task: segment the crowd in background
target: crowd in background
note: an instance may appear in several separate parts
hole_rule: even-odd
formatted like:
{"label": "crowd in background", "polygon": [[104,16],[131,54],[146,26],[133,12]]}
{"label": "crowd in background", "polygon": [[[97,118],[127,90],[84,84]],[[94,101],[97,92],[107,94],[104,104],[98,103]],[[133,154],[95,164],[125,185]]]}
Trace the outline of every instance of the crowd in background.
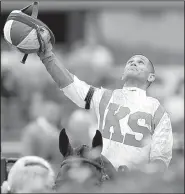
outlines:
{"label": "crowd in background", "polygon": [[[9,48],[10,49],[2,51],[2,57],[1,86],[2,90],[1,97],[1,121],[2,141],[22,141],[23,147],[20,151],[20,155],[17,156],[35,155],[43,157],[51,163],[57,172],[61,162],[62,158],[58,150],[58,134],[61,129],[65,127],[74,147],[83,144],[88,144],[93,137],[96,126],[96,119],[93,112],[90,112],[80,109],[73,103],[63,95],[62,91],[59,90],[45,69],[38,56],[34,54],[29,56],[25,65],[20,63],[22,56],[19,52]],[[115,88],[122,86],[120,81],[121,71],[124,67],[124,61],[122,65],[115,65],[113,57],[107,47],[99,45],[88,46],[80,44],[73,48],[71,52],[67,53],[63,52],[56,47],[55,51],[58,57],[65,65],[69,70],[80,78],[88,83],[98,87]],[[157,64],[155,67],[157,76],[156,80],[149,89],[148,94],[158,99],[167,110],[170,115],[172,123],[174,137],[173,156],[171,166],[176,166],[178,159],[183,157],[184,141],[183,137],[184,131],[184,88],[183,65],[169,66]]]}

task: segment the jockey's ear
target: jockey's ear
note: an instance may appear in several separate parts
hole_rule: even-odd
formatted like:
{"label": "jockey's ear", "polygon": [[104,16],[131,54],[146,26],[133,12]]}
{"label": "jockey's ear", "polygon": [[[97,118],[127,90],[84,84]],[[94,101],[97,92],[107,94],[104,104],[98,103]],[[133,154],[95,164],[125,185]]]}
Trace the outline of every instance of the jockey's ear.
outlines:
{"label": "jockey's ear", "polygon": [[61,153],[64,157],[66,157],[70,155],[72,155],[73,149],[69,141],[69,139],[64,128],[63,128],[60,133],[59,138],[59,149]]}
{"label": "jockey's ear", "polygon": [[96,130],[96,133],[92,141],[92,148],[98,148],[100,152],[100,154],[101,154],[103,146],[103,140],[101,132],[98,130]]}

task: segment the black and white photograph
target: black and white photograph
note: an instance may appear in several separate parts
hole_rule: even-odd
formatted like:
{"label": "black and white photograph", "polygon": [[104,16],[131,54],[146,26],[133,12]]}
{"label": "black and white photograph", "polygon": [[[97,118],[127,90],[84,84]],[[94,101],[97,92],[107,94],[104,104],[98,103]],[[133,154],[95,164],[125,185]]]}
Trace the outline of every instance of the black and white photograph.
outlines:
{"label": "black and white photograph", "polygon": [[18,0],[3,0],[1,4],[1,149],[1,193],[166,193],[184,193],[184,1],[164,1],[70,0],[42,0],[38,1]]}

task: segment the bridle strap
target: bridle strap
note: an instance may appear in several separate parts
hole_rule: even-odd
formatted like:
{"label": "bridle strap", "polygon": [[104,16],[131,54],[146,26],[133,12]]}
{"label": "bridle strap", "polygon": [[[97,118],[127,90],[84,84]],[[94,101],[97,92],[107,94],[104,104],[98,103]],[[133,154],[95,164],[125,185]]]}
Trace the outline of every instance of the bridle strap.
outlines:
{"label": "bridle strap", "polygon": [[104,182],[105,180],[109,180],[110,178],[108,174],[104,171],[104,163],[102,158],[100,155],[101,163],[102,164],[98,164],[98,163],[85,158],[71,158],[67,159],[62,162],[61,167],[65,165],[66,164],[76,162],[83,162],[91,164],[97,168],[100,169],[100,170],[102,174],[100,182]]}
{"label": "bridle strap", "polygon": [[66,164],[76,162],[83,162],[91,164],[97,168],[102,169],[104,169],[102,168],[104,167],[99,164],[95,162],[85,158],[71,158],[64,160],[61,165],[61,167]]}
{"label": "bridle strap", "polygon": [[104,163],[102,158],[100,155],[100,160],[102,168],[103,167],[101,172],[102,172],[101,182],[105,182],[103,181],[108,180],[110,179],[109,175],[105,172],[104,167]]}

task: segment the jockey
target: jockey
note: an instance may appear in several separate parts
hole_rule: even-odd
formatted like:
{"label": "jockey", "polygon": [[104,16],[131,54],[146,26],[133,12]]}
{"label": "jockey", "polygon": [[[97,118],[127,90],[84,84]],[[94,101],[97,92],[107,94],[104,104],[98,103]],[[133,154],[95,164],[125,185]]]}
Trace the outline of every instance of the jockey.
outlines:
{"label": "jockey", "polygon": [[38,54],[45,67],[62,92],[71,100],[81,108],[89,109],[93,109],[96,114],[98,122],[98,127],[103,135],[103,150],[102,154],[109,159],[116,168],[120,166],[126,166],[130,169],[138,168],[142,164],[157,164],[159,171],[166,171],[172,157],[172,148],[173,140],[171,122],[168,114],[157,99],[152,97],[147,96],[146,91],[155,79],[155,72],[153,64],[149,59],[142,55],[136,55],[132,57],[127,61],[122,77],[123,85],[123,89],[108,90],[104,88],[96,88],[87,84],[68,71],[62,63],[58,61],[52,50],[52,46],[48,38],[49,34],[47,30],[42,31],[42,38],[45,45],[45,51]]}

